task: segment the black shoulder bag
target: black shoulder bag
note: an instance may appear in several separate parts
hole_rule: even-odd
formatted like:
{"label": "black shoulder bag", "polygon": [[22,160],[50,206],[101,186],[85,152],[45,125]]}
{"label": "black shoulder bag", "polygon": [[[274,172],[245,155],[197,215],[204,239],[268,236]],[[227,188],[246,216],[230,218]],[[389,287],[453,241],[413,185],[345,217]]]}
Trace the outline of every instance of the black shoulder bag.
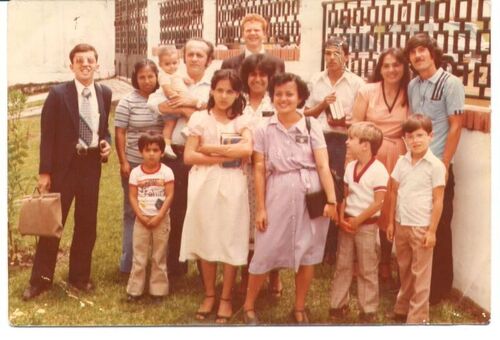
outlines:
{"label": "black shoulder bag", "polygon": [[[324,207],[327,202],[326,192],[322,189],[320,191],[306,194],[306,205],[311,219],[314,219],[323,215],[323,211]],[[330,170],[332,174],[337,203],[343,201],[343,181],[341,177],[336,174],[334,170]],[[310,133],[311,125],[309,117],[305,117],[306,121],[306,125],[309,137],[311,139]]]}

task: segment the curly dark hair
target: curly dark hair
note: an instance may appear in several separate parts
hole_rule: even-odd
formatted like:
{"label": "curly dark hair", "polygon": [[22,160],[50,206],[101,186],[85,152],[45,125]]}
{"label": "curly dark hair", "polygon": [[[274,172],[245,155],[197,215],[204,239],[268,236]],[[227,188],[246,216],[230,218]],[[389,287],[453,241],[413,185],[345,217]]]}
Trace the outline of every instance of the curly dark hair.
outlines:
{"label": "curly dark hair", "polygon": [[269,56],[267,56],[264,54],[254,54],[246,58],[245,58],[241,66],[240,72],[240,76],[243,83],[243,90],[245,93],[249,93],[248,82],[249,75],[253,72],[258,71],[265,73],[268,77],[269,83],[272,78],[278,71],[276,65]]}

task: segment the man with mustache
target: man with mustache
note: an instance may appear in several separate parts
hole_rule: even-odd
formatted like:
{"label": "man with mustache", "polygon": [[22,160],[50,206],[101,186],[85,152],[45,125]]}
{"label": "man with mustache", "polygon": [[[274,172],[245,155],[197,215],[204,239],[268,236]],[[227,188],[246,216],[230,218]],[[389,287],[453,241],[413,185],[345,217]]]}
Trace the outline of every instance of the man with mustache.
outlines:
{"label": "man with mustache", "polygon": [[[364,83],[363,79],[346,68],[346,62],[349,56],[349,44],[340,37],[332,37],[324,43],[324,53],[326,69],[312,76],[309,82],[310,96],[305,105],[304,115],[316,117],[321,124],[327,145],[330,168],[335,170],[336,174],[343,177],[346,152],[347,129],[351,123],[351,114],[356,95],[359,89]],[[325,251],[325,258],[334,258],[336,251],[336,228],[330,228]]]}
{"label": "man with mustache", "polygon": [[442,160],[447,170],[447,179],[444,197],[443,210],[436,233],[436,245],[434,249],[430,299],[430,305],[438,303],[449,294],[453,281],[453,268],[451,222],[453,214],[454,178],[452,163],[459,141],[461,132],[465,98],[465,90],[461,80],[440,67],[443,52],[438,46],[436,40],[432,38],[426,33],[418,33],[409,39],[405,51],[413,69],[418,75],[408,85],[408,98],[412,113],[421,113],[427,116],[432,120],[433,130],[433,137],[430,148],[434,155]]}

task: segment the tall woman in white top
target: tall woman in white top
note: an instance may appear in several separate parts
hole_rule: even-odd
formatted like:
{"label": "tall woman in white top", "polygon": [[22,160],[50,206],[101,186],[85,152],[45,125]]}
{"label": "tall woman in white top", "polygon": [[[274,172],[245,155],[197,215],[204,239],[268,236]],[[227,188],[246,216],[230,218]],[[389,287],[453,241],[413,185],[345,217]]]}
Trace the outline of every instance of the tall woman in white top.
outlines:
{"label": "tall woman in white top", "polygon": [[[207,106],[207,110],[196,112],[192,115],[188,124],[189,135],[185,147],[184,162],[193,166],[190,171],[188,185],[188,201],[181,242],[180,261],[193,260],[200,260],[201,270],[205,288],[205,297],[196,314],[198,320],[206,319],[215,306],[215,287],[217,262],[224,263],[222,291],[216,321],[225,324],[232,315],[231,293],[237,266],[247,264],[249,232],[249,213],[247,179],[242,166],[235,164],[248,158],[252,152],[252,136],[249,127],[249,119],[241,114],[246,102],[242,95],[242,82],[233,70],[226,69],[217,71],[212,78],[210,97]],[[242,139],[234,144],[224,144],[220,142],[231,135],[234,140]]]}
{"label": "tall woman in white top", "polygon": [[268,93],[268,85],[272,78],[277,72],[275,62],[264,54],[254,54],[244,59],[240,70],[240,74],[243,84],[243,89],[247,103],[243,114],[248,114],[254,117],[257,124],[264,118],[267,118],[274,115],[274,107]]}
{"label": "tall woman in white top", "polygon": [[[275,112],[271,99],[268,94],[268,87],[271,80],[278,71],[276,62],[268,56],[264,54],[255,54],[245,58],[241,66],[240,74],[243,84],[243,90],[247,104],[242,114],[252,116],[252,130],[254,131],[257,126],[263,122],[267,121]],[[255,183],[253,173],[250,165],[248,169],[248,175],[249,179],[248,183],[250,210],[250,226],[249,263],[253,255],[255,231]],[[278,270],[274,270],[269,273],[269,291],[272,297],[277,298],[281,297],[283,287],[280,279]],[[246,294],[248,278],[248,266],[243,266],[241,272],[241,282],[239,289],[239,294]]]}

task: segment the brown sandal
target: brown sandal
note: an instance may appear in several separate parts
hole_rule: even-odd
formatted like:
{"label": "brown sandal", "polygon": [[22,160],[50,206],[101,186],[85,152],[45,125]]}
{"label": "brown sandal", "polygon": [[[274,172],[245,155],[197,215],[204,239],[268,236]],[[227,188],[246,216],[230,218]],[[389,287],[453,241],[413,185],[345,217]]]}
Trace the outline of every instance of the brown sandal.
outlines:
{"label": "brown sandal", "polygon": [[[204,311],[198,310],[195,315],[195,318],[198,320],[202,321],[207,319],[213,312],[214,307],[215,305],[215,301],[214,302],[210,310],[208,311]],[[209,296],[205,296],[204,299],[215,299],[215,295],[211,295]],[[200,307],[201,309],[201,306]]]}
{"label": "brown sandal", "polygon": [[[231,319],[233,315],[232,313],[228,316],[221,315],[218,313],[217,312],[215,322],[219,324],[225,324]],[[220,300],[231,304],[232,300],[230,299],[226,299],[221,297]]]}

